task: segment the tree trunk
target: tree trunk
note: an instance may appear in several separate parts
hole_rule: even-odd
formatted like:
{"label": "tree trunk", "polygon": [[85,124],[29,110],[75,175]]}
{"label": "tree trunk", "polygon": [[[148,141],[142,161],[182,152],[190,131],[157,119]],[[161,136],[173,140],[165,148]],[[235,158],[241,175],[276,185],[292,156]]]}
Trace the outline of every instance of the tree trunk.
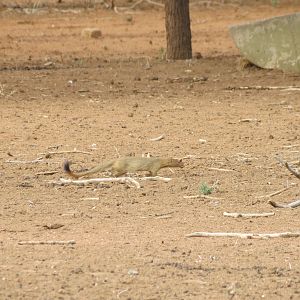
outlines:
{"label": "tree trunk", "polygon": [[176,59],[174,60],[183,59],[191,59],[192,57],[191,33],[190,26],[189,3],[189,0],[165,0],[165,21],[166,27],[167,49],[167,59]]}

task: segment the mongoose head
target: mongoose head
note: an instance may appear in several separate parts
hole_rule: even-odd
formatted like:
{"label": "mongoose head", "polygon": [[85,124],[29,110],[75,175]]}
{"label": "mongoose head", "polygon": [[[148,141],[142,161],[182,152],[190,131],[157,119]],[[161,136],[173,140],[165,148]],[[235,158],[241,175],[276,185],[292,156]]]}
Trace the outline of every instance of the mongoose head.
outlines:
{"label": "mongoose head", "polygon": [[172,164],[174,167],[178,167],[183,168],[184,167],[184,163],[183,163],[182,159],[172,159]]}

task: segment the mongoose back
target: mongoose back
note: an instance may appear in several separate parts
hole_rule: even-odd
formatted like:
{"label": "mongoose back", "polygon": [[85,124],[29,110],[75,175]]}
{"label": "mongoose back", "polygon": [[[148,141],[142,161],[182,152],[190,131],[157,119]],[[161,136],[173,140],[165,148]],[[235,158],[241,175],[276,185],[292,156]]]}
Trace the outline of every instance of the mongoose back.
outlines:
{"label": "mongoose back", "polygon": [[182,160],[170,158],[158,158],[132,157],[123,157],[125,158],[120,158],[106,162],[89,170],[80,172],[75,172],[71,171],[69,162],[67,161],[64,162],[64,171],[70,176],[74,178],[79,178],[84,176],[93,174],[97,172],[101,172],[106,170],[110,170],[114,176],[118,177],[128,172],[131,173],[138,171],[148,171],[150,176],[156,176],[158,171],[163,168],[170,167],[178,167],[182,168],[184,166]]}

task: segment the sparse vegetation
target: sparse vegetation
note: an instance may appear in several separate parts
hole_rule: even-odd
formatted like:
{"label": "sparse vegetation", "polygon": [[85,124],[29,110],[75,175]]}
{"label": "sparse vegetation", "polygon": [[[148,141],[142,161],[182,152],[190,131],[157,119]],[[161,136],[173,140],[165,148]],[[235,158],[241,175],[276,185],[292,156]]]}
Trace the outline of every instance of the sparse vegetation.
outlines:
{"label": "sparse vegetation", "polygon": [[200,184],[199,189],[199,194],[204,195],[210,195],[213,191],[213,186],[209,186],[206,182],[204,182]]}

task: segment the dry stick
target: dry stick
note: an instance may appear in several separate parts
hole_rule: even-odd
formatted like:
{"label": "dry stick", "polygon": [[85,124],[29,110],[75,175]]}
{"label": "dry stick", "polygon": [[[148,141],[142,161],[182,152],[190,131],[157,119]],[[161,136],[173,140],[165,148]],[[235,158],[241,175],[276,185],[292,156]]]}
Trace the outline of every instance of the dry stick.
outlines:
{"label": "dry stick", "polygon": [[92,155],[92,153],[91,152],[87,152],[78,150],[74,149],[76,150],[72,150],[58,151],[52,151],[45,153],[39,153],[39,155],[46,155],[44,156],[51,155],[61,154],[74,153],[78,153]]}
{"label": "dry stick", "polygon": [[[192,3],[191,1],[190,6],[198,5],[197,4],[201,5],[205,5],[205,6],[209,7],[213,5],[219,6],[223,6],[224,5],[224,1],[221,1],[221,3],[216,1],[208,0],[198,0],[193,2]],[[226,3],[227,6],[237,7],[238,6],[232,3]]]}
{"label": "dry stick", "polygon": [[300,179],[300,173],[294,169],[286,162],[285,163],[285,167],[295,176],[299,179]]}
{"label": "dry stick", "polygon": [[62,144],[58,144],[56,145],[52,145],[48,146],[48,149],[57,149],[61,146],[64,146]]}
{"label": "dry stick", "polygon": [[252,217],[266,217],[275,215],[275,213],[274,212],[266,213],[231,213],[225,212],[224,211],[223,216],[234,217],[234,218],[243,217],[247,217],[245,218]]}
{"label": "dry stick", "polygon": [[159,3],[151,0],[140,0],[136,2],[132,5],[128,7],[116,7],[115,5],[114,9],[116,13],[119,13],[119,10],[123,11],[135,9],[134,8],[137,6],[143,3],[144,1],[150,4],[155,5],[162,7],[164,7],[164,4]]}
{"label": "dry stick", "polygon": [[184,199],[193,199],[202,198],[212,200],[223,200],[223,198],[211,197],[212,196],[202,195],[193,195],[191,196],[183,196]]}
{"label": "dry stick", "polygon": [[157,1],[150,0],[146,0],[149,4],[158,5],[156,6],[164,7],[164,4],[156,2]]}
{"label": "dry stick", "polygon": [[190,154],[187,155],[181,158],[184,159],[201,159],[203,158],[195,155],[188,155]]}
{"label": "dry stick", "polygon": [[58,171],[46,171],[44,172],[40,172],[35,174],[36,176],[43,175],[51,175],[59,173]]}
{"label": "dry stick", "polygon": [[291,167],[288,163],[289,162],[284,161],[281,158],[277,156],[276,159],[282,164],[295,176],[299,179],[300,179],[300,173]]}
{"label": "dry stick", "polygon": [[133,178],[127,177],[120,177],[116,178],[98,178],[86,179],[76,180],[66,179],[60,178],[60,181],[54,181],[50,182],[50,183],[58,185],[70,185],[75,184],[73,185],[78,185],[82,186],[83,185],[87,185],[91,183],[111,182],[116,182],[127,183],[132,183],[136,188],[140,188],[141,187],[139,183],[135,180]]}
{"label": "dry stick", "polygon": [[292,184],[288,186],[279,190],[266,195],[255,197],[258,198],[263,198],[272,197],[281,193],[291,188],[292,187],[296,186],[298,184]]}
{"label": "dry stick", "polygon": [[172,180],[172,178],[168,178],[159,176],[156,176],[152,177],[141,177],[136,179],[143,180],[158,181],[168,182]]}
{"label": "dry stick", "polygon": [[206,169],[211,170],[213,170],[225,172],[234,172],[234,170],[221,168],[219,168],[211,167]]}
{"label": "dry stick", "polygon": [[242,123],[259,122],[261,121],[255,118],[246,118],[244,119],[240,119],[239,122]]}
{"label": "dry stick", "polygon": [[22,164],[26,164],[37,163],[42,162],[43,158],[44,157],[39,157],[34,160],[29,161],[13,160],[7,160],[4,162],[9,163],[13,163]]}
{"label": "dry stick", "polygon": [[44,244],[50,245],[54,245],[69,244],[73,244],[77,243],[73,240],[63,241],[53,240],[49,240],[51,241],[21,241],[17,243],[20,245],[46,245]]}
{"label": "dry stick", "polygon": [[118,7],[114,6],[115,13],[116,11],[118,14],[118,10],[124,11],[127,10],[131,10],[133,9],[140,4],[144,2],[144,0],[140,0],[136,2],[132,5],[127,7]]}
{"label": "dry stick", "polygon": [[299,145],[300,144],[296,144],[292,145],[286,145],[282,146],[282,148],[286,148],[289,149],[294,147],[298,147]]}
{"label": "dry stick", "polygon": [[153,216],[141,217],[143,219],[153,218],[160,219],[165,219],[172,218],[172,216],[171,216],[174,212],[174,211],[172,212],[164,213],[160,214],[156,214]]}
{"label": "dry stick", "polygon": [[144,177],[136,178],[136,181],[134,178],[128,177],[124,177],[100,178],[84,179],[76,180],[66,179],[60,178],[60,181],[50,181],[50,183],[57,185],[72,185],[70,184],[79,185],[87,185],[91,183],[112,182],[131,183],[137,188],[141,187],[138,181],[137,180],[143,180],[159,181],[168,182],[173,179],[157,176],[153,177]]}
{"label": "dry stick", "polygon": [[238,87],[229,87],[226,89],[233,90],[278,90],[295,91],[300,91],[300,86],[242,86]]}
{"label": "dry stick", "polygon": [[300,232],[293,232],[273,233],[235,233],[219,232],[215,233],[207,232],[196,232],[186,235],[186,237],[235,237],[249,239],[264,239],[282,237],[288,238],[289,237],[298,237],[300,236]]}
{"label": "dry stick", "polygon": [[155,138],[151,138],[150,141],[159,141],[165,138],[165,134],[163,134]]}
{"label": "dry stick", "polygon": [[291,202],[287,204],[283,204],[275,202],[276,201],[269,201],[267,202],[274,207],[279,208],[295,208],[299,206],[300,206],[300,200],[298,200]]}

